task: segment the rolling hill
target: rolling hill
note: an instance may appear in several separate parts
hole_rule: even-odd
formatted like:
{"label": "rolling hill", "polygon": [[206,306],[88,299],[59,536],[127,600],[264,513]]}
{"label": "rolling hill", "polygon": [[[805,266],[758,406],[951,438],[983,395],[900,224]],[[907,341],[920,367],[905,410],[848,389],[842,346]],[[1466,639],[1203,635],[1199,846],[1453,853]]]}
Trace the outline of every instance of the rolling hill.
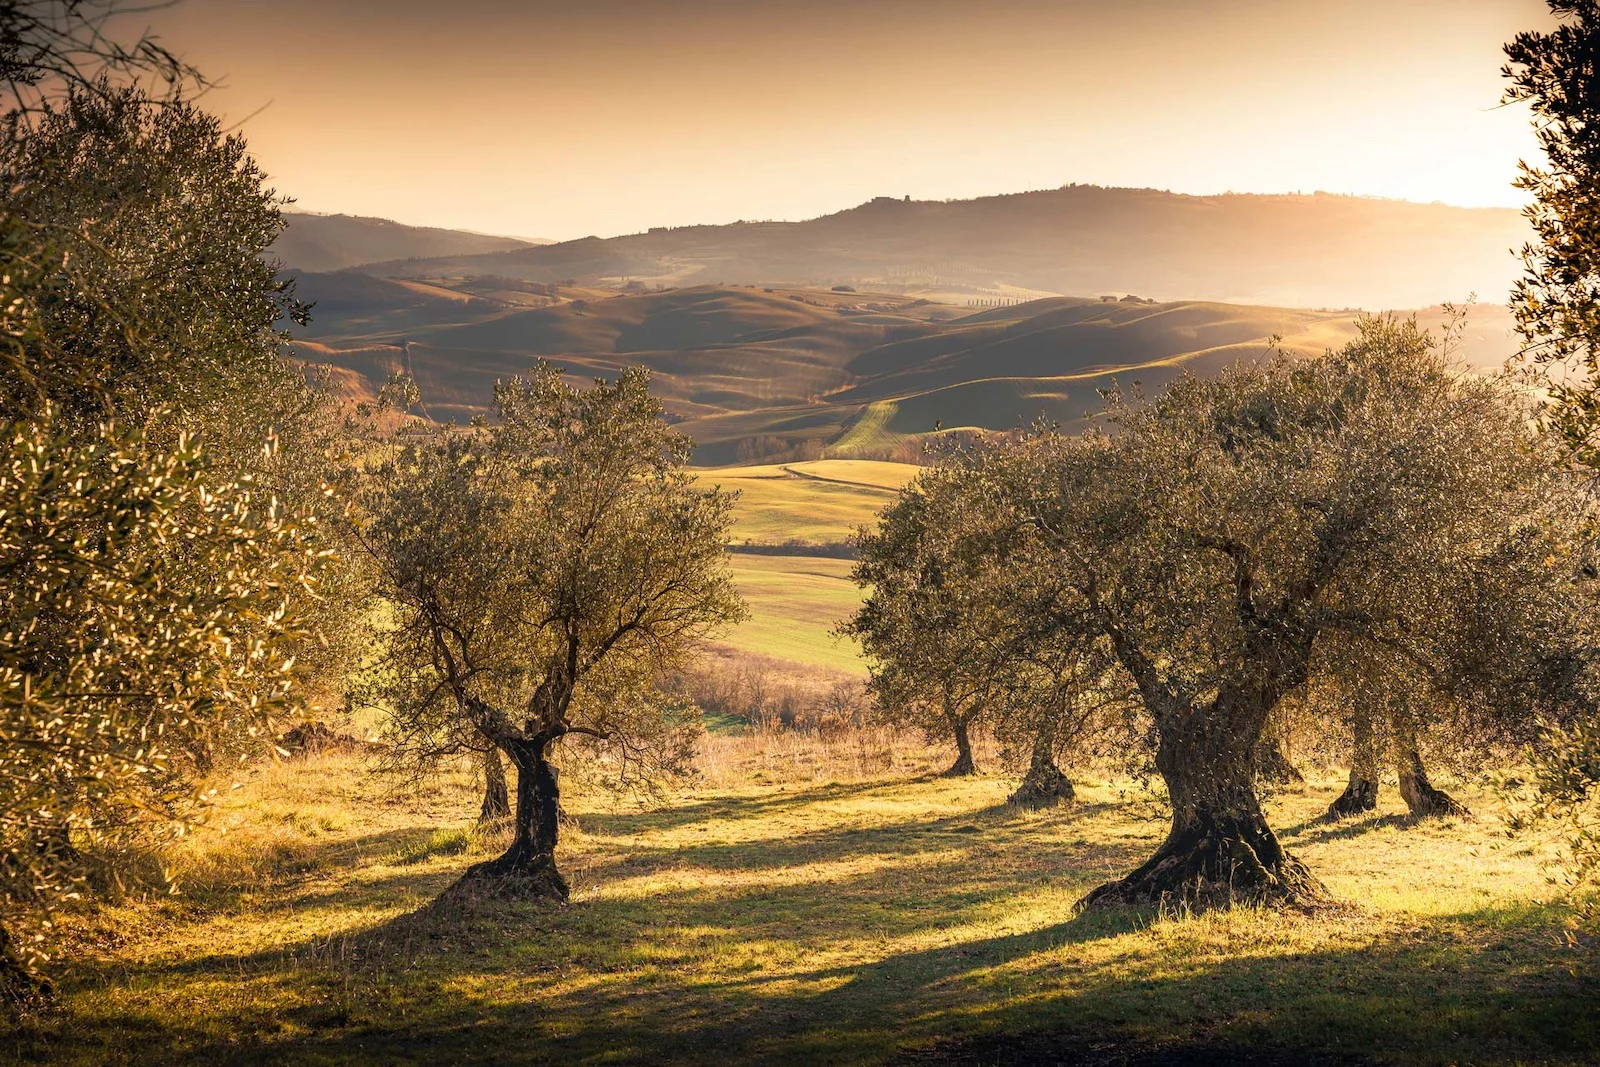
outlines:
{"label": "rolling hill", "polygon": [[289,268],[310,271],[332,271],[378,261],[405,260],[420,257],[459,256],[498,252],[535,246],[535,242],[445,229],[407,226],[385,219],[343,215],[324,215],[291,211],[285,213],[287,226],[268,253]]}
{"label": "rolling hill", "polygon": [[[381,278],[343,272],[300,276],[301,295],[318,302],[312,327],[297,348],[303,357],[339,368],[339,384],[352,396],[368,396],[391,372],[404,371],[417,378],[430,417],[463,421],[488,409],[495,380],[525,370],[535,359],[546,358],[577,376],[614,375],[627,364],[648,366],[669,416],[697,441],[696,462],[711,466],[776,457],[894,458],[912,438],[960,428],[1008,429],[1040,417],[1078,426],[1114,379],[1152,389],[1186,371],[1203,374],[1266,355],[1275,336],[1287,352],[1316,353],[1352,336],[1354,314],[1196,301],[1149,302],[1051,298],[963,314],[962,309],[892,294],[709,286],[632,294],[554,287],[545,307],[532,307],[460,282]],[[1477,308],[1458,357],[1479,368],[1495,367],[1514,350],[1504,308]],[[1424,323],[1438,323],[1442,313],[1437,307],[1420,313]]]}
{"label": "rolling hill", "polygon": [[436,258],[377,263],[362,268],[381,275],[420,278],[495,276],[525,281],[618,284],[629,278],[648,285],[771,284],[828,287],[839,283],[886,292],[993,301],[1061,294],[1133,293],[1162,300],[1193,299],[1297,307],[1414,307],[1507,291],[1518,267],[1510,252],[1526,238],[1526,222],[1512,209],[1476,209],[1324,194],[1188,196],[1153,190],[1068,186],[1059,189],[952,202],[877,199],[845,211],[802,222],[760,222],[668,228],[608,239],[591,238],[513,250],[440,253]]}

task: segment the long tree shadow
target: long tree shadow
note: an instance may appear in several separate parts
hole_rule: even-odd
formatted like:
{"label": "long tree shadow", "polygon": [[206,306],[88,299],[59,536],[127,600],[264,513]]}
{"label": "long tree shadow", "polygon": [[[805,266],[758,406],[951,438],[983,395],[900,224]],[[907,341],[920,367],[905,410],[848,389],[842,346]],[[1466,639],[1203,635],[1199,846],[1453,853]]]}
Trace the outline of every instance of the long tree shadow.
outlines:
{"label": "long tree shadow", "polygon": [[[893,823],[806,831],[801,833],[728,842],[717,841],[659,846],[629,846],[624,855],[576,867],[577,876],[586,882],[604,884],[620,878],[638,876],[683,866],[722,871],[757,871],[836,862],[868,856],[904,857],[977,844],[999,848],[1015,845],[1020,838],[1040,836],[1040,814],[1027,814],[1003,803],[972,811],[932,819],[913,818]],[[1065,827],[1116,807],[1113,803],[1079,803],[1044,815],[1051,826]]]}
{"label": "long tree shadow", "polygon": [[[1560,924],[1553,909],[1454,914],[1375,944],[1191,962],[1114,955],[1061,972],[1060,949],[1135,932],[1149,917],[1125,914],[1083,916],[1039,929],[889,955],[859,965],[823,966],[794,973],[643,985],[632,976],[545,993],[534,1000],[512,983],[495,994],[395,1001],[346,1025],[330,1020],[324,1032],[246,1049],[221,1043],[199,1047],[207,1063],[414,1062],[872,1063],[943,1064],[1079,1062],[1094,1065],[1224,1063],[1217,1050],[1233,1050],[1241,1063],[1583,1063],[1600,1056],[1600,1014],[1591,1010],[1600,985],[1556,966],[1551,935]],[[989,995],[974,1007],[972,988],[994,989],[999,981],[1026,982],[1023,996]],[[1507,929],[1517,931],[1516,946],[1503,947]]]}
{"label": "long tree shadow", "polygon": [[833,782],[790,790],[785,788],[763,797],[733,796],[715,797],[632,812],[586,812],[577,816],[576,821],[585,831],[610,836],[628,836],[648,832],[662,832],[709,820],[732,818],[743,820],[802,808],[812,804],[853,798],[892,788],[917,784],[930,780],[930,775],[921,778],[877,779],[848,783]]}
{"label": "long tree shadow", "polygon": [[[966,911],[991,905],[1022,891],[1067,881],[1092,869],[1090,859],[1128,864],[1145,848],[1138,842],[1118,851],[1101,844],[1061,843],[1031,877],[993,862],[996,851],[1018,847],[1015,838],[1036,827],[1002,805],[976,812],[864,831],[849,829],[813,832],[800,838],[659,850],[644,868],[625,859],[601,868],[583,868],[586,881],[614,889],[619,878],[662,870],[665,857],[689,871],[763,872],[862,858],[902,860],[898,880],[891,881],[881,865],[857,874],[829,877],[826,893],[806,879],[760,881],[735,889],[690,883],[680,888],[641,896],[613,892],[564,907],[536,904],[443,904],[435,900],[372,927],[277,944],[254,952],[210,954],[125,967],[124,974],[140,981],[215,973],[269,973],[288,965],[315,964],[331,955],[376,966],[409,965],[417,951],[428,952],[446,967],[455,951],[513,947],[531,937],[555,935],[578,924],[635,932],[616,941],[611,950],[620,957],[646,952],[656,927],[723,928],[736,923],[738,937],[751,941],[786,936],[809,924],[833,937],[914,935]],[[301,894],[277,906],[303,911],[334,903],[365,913],[399,895],[434,896],[456,877],[455,872],[401,871],[379,878],[347,883],[319,894]],[[905,882],[918,898],[910,907],[897,895]]]}
{"label": "long tree shadow", "polygon": [[1385,828],[1405,828],[1415,825],[1415,820],[1403,814],[1390,813],[1382,815],[1372,814],[1331,820],[1324,816],[1308,819],[1281,831],[1280,836],[1297,845],[1307,845],[1339,840],[1351,840]]}

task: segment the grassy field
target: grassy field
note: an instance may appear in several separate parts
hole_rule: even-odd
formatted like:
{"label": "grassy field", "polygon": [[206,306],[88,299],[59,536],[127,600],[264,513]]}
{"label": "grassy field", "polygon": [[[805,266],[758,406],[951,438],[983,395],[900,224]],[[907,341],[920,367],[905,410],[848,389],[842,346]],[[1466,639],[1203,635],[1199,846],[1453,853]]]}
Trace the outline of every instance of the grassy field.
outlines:
{"label": "grassy field", "polygon": [[758,465],[700,471],[701,482],[740,492],[732,542],[774,545],[796,542],[812,545],[845,543],[860,525],[872,525],[878,512],[894,499],[895,491],[915,474],[918,468],[907,464],[852,460],[829,460],[777,465]]}
{"label": "grassy field", "polygon": [[[759,465],[698,472],[703,482],[740,491],[733,537],[734,545],[841,544],[848,541],[859,526],[872,524],[878,512],[894,499],[894,492],[918,471],[906,464],[856,460],[827,460],[778,465]],[[861,594],[848,577],[851,565],[848,560],[800,555],[759,555],[735,553],[730,556],[735,581],[752,615],[719,642],[729,648],[789,661],[800,666],[855,673],[865,671],[857,647],[832,635],[832,628],[860,605]]]}
{"label": "grassy field", "polygon": [[[169,858],[182,892],[66,915],[55,961],[59,1004],[0,1029],[0,1062],[80,1064],[253,1063],[1036,1064],[1143,1067],[1207,1064],[1582,1064],[1600,1062],[1600,960],[1565,943],[1571,912],[1548,881],[1549,842],[1506,837],[1493,794],[1475,782],[1448,783],[1480,818],[1409,822],[1391,785],[1373,815],[1330,826],[1317,818],[1343,784],[1332,772],[1269,799],[1272,824],[1342,902],[1327,913],[1076,914],[1074,904],[1091,887],[1138,864],[1166,832],[1165,800],[1142,783],[1081,772],[1077,805],[1033,813],[1003,803],[1014,785],[987,739],[977,739],[982,777],[940,779],[951,753],[903,733],[869,726],[827,734],[723,728],[702,739],[694,774],[647,798],[606,793],[575,768],[564,778],[569,825],[558,857],[575,890],[569,907],[489,902],[441,909],[430,902],[470,864],[504,848],[503,832],[475,829],[479,787],[465,766],[408,791],[357,756],[326,756],[250,768],[223,795],[216,817]],[[727,658],[755,653],[821,679],[862,670],[856,651],[827,632],[859,602],[846,559],[733,553],[730,563],[754,616],[727,637]],[[704,473],[747,489],[739,518],[772,542],[805,528],[826,544],[869,517],[913,469],[894,464],[826,461]]]}
{"label": "grassy field", "polygon": [[852,614],[861,603],[860,590],[848,579],[852,564],[848,560],[795,556],[762,556],[734,554],[731,558],[734,581],[750,610],[751,616],[717,642],[732,648],[803,665],[861,674],[866,670],[858,648],[853,642],[834,637],[831,632],[838,622]]}
{"label": "grassy field", "polygon": [[189,842],[185,895],[108,908],[71,926],[71,952],[56,963],[61,1005],[4,1033],[0,1055],[17,1061],[71,1064],[167,1063],[1077,1063],[1582,1064],[1600,1060],[1600,986],[1583,958],[1560,944],[1565,913],[1542,877],[1543,845],[1503,838],[1488,795],[1459,786],[1481,818],[1408,824],[1391,793],[1375,815],[1333,826],[1314,820],[1339,787],[1332,777],[1272,800],[1270,814],[1288,842],[1346,904],[1329,914],[1074,915],[1081,893],[1145,856],[1165,830],[1160,800],[1129,782],[1085,779],[1077,806],[1034,813],[1005,807],[1008,778],[939,779],[928,773],[950,757],[870,730],[824,740],[791,733],[707,738],[700,756],[701,775],[649,807],[579,791],[560,858],[575,886],[572,905],[478,904],[470,912],[430,910],[428,902],[470,863],[501,845],[468,832],[478,796],[464,773],[415,794],[399,794],[351,756],[259,768],[226,798],[222,826]]}

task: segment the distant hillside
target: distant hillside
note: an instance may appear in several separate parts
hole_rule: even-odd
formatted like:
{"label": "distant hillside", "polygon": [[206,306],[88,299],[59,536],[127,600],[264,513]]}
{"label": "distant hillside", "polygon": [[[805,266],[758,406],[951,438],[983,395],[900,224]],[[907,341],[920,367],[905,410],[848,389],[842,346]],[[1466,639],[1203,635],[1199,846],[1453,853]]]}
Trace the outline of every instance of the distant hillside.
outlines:
{"label": "distant hillside", "polygon": [[407,226],[385,219],[340,215],[320,215],[290,211],[285,213],[287,227],[269,252],[291,269],[314,271],[332,271],[379,261],[403,260],[419,257],[461,256],[535,247],[532,242],[444,229]]}
{"label": "distant hillside", "polygon": [[835,284],[976,301],[1057,294],[1133,293],[1158,299],[1198,299],[1294,307],[1417,307],[1477,294],[1492,300],[1507,292],[1518,268],[1510,250],[1525,238],[1525,223],[1517,212],[1319,194],[1188,196],[1157,191],[1071,186],[1060,189],[963,201],[921,202],[881,198],[837,214],[797,223],[757,223],[669,228],[605,240],[594,238],[493,253],[450,253],[431,260],[372,264],[371,273],[418,278],[494,276],[532,281],[613,284],[629,278],[651,285],[775,283],[827,287]]}
{"label": "distant hillside", "polygon": [[[1341,343],[1352,335],[1354,314],[1192,301],[1160,303],[1053,298],[966,314],[948,306],[886,294],[706,286],[635,295],[592,296],[537,309],[424,283],[342,273],[302,276],[301,292],[328,313],[300,346],[302,356],[340,368],[339,385],[354,397],[371,396],[389,373],[403,370],[416,376],[431,418],[464,420],[489,409],[494,382],[546,357],[577,376],[612,375],[631,364],[647,366],[670,417],[697,441],[696,462],[712,465],[771,456],[889,458],[904,455],[906,443],[943,429],[1008,429],[1043,416],[1074,426],[1099,405],[1098,391],[1115,380],[1152,390],[1184,371],[1204,374],[1267,355],[1273,336],[1291,353],[1314,353]],[[1476,308],[1458,357],[1478,368],[1496,368],[1515,348],[1503,307]],[[1428,326],[1439,323],[1442,313],[1436,307],[1418,314]]]}

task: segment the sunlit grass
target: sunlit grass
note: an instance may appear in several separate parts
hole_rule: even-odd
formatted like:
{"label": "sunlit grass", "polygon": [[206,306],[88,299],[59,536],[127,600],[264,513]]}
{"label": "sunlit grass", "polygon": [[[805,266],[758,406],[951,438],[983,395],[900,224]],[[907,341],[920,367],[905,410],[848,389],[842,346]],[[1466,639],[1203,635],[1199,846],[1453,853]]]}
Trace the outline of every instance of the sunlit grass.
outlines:
{"label": "sunlit grass", "polygon": [[1336,1048],[1388,1062],[1592,1062],[1600,1052],[1592,981],[1555,936],[1563,913],[1542,873],[1543,842],[1505,839],[1482,789],[1457,787],[1482,818],[1409,824],[1392,794],[1374,816],[1330,826],[1313,819],[1338,791],[1332,777],[1272,799],[1272,817],[1287,841],[1347,905],[1324,916],[1242,910],[1191,916],[1073,914],[1081,893],[1139,861],[1165,831],[1160,799],[1132,782],[1083,776],[1078,805],[1039,813],[1006,808],[1007,778],[938,779],[950,754],[869,731],[818,738],[790,733],[713,736],[703,745],[703,776],[649,805],[592,792],[572,797],[561,859],[575,890],[569,908],[510,903],[446,914],[426,906],[466,865],[503,847],[504,837],[471,829],[479,794],[466,772],[417,793],[400,793],[349,757],[261,768],[226,798],[217,825],[188,846],[186,895],[114,906],[75,924],[59,1012],[33,1019],[5,1045],[21,1056],[84,1063],[265,1059],[289,1062],[880,1062],[905,1047],[987,1030],[1091,1032],[1114,1040],[1255,1042]]}
{"label": "sunlit grass", "polygon": [[718,643],[743,651],[831,670],[865,674],[865,664],[855,642],[834,636],[833,627],[859,609],[863,596],[849,576],[852,565],[848,560],[798,556],[734,555],[728,557],[734,582],[749,609],[750,617],[721,636]]}
{"label": "sunlit grass", "polygon": [[893,500],[895,492],[919,470],[910,464],[848,460],[827,460],[777,465],[759,465],[698,471],[700,483],[739,491],[731,542],[776,545],[796,541],[812,545],[848,542],[858,527],[875,523],[878,512]]}

